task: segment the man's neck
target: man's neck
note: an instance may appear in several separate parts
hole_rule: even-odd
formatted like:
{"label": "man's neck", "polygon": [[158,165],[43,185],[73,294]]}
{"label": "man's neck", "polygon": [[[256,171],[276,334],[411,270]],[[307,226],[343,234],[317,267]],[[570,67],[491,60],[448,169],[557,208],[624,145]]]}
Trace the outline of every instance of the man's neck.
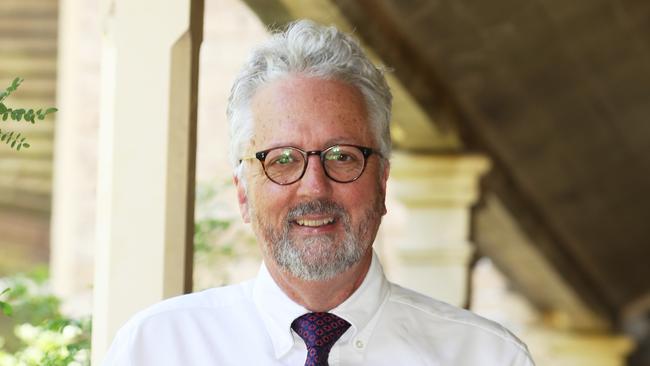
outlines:
{"label": "man's neck", "polygon": [[314,312],[325,312],[334,308],[343,302],[354,293],[354,292],[362,283],[369,269],[372,259],[372,249],[368,247],[368,251],[360,261],[344,272],[331,279],[320,281],[307,281],[298,278],[280,268],[271,260],[265,261],[268,270],[271,276],[279,287],[295,302]]}

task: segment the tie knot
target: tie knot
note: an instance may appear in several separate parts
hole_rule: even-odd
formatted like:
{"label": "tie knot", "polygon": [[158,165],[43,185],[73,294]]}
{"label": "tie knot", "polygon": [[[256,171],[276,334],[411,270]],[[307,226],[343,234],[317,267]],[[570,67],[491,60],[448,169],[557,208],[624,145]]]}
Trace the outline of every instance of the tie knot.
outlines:
{"label": "tie knot", "polygon": [[350,327],[350,323],[343,319],[333,314],[325,312],[314,312],[305,314],[297,318],[292,322],[291,327],[305,342],[309,351],[314,348],[329,351],[333,345],[343,334]]}

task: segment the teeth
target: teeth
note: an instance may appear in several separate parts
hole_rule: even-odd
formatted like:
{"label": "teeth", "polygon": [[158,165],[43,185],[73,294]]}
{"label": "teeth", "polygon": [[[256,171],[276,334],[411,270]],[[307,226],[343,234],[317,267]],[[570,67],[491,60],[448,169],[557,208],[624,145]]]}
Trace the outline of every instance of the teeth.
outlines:
{"label": "teeth", "polygon": [[316,227],[329,224],[333,222],[334,222],[334,218],[325,218],[327,219],[317,220],[312,220],[300,219],[296,220],[297,224],[303,226]]}

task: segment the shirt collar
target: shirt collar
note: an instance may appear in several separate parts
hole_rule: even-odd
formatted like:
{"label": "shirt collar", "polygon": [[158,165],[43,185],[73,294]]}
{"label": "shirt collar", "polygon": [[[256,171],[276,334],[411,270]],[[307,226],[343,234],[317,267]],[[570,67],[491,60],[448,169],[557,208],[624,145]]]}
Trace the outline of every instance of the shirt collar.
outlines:
{"label": "shirt collar", "polygon": [[[294,344],[294,339],[291,329],[291,324],[294,319],[310,311],[291,300],[274,281],[263,262],[254,284],[252,295],[254,301],[272,341],[276,357],[280,358],[288,352]],[[359,332],[363,331],[388,295],[389,287],[376,253],[373,251],[372,261],[368,272],[359,288],[345,301],[330,311],[336,315],[348,321],[352,326],[339,342],[345,342]]]}

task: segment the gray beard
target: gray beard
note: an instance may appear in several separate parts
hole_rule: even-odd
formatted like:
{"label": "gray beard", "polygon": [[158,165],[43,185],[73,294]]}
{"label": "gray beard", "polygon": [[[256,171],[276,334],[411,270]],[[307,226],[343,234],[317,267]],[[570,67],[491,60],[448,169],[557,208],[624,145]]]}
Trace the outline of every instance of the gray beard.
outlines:
{"label": "gray beard", "polygon": [[[267,244],[262,246],[280,267],[298,278],[309,281],[320,281],[330,279],[342,273],[360,261],[371,245],[374,235],[372,222],[381,218],[380,207],[376,204],[367,211],[355,231],[352,227],[350,216],[342,206],[330,200],[316,200],[299,204],[289,211],[282,227],[277,230],[257,218],[262,236]],[[305,239],[297,239],[290,234],[292,223],[296,218],[311,214],[319,214],[332,215],[343,227],[343,237],[338,242],[334,234],[316,236]]]}

